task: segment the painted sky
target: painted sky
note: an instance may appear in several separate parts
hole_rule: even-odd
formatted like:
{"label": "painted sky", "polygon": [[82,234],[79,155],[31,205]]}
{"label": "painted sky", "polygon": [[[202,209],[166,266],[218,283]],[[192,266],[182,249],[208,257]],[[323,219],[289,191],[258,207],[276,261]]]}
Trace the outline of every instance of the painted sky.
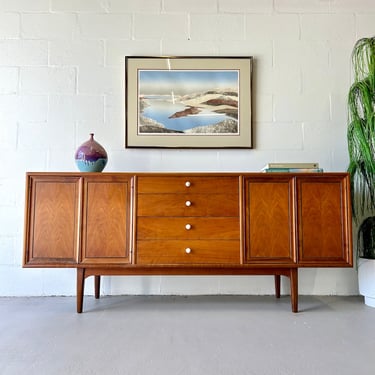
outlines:
{"label": "painted sky", "polygon": [[144,95],[169,94],[173,91],[175,95],[182,95],[200,92],[215,89],[238,89],[239,73],[237,70],[139,70],[139,94]]}

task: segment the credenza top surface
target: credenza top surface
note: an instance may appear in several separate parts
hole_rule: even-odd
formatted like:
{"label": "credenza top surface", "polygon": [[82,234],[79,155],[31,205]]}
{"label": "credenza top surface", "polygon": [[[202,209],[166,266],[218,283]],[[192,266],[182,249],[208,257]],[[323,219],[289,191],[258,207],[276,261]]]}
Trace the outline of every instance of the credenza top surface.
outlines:
{"label": "credenza top surface", "polygon": [[255,172],[244,171],[234,172],[222,172],[218,171],[216,172],[212,171],[208,172],[190,172],[192,171],[184,172],[139,172],[135,171],[123,172],[78,172],[80,171],[72,172],[60,172],[54,171],[52,172],[44,171],[42,172],[26,172],[26,175],[41,176],[52,175],[61,176],[98,176],[102,175],[113,176],[117,175],[140,176],[156,176],[160,177],[165,176],[236,176],[252,176],[256,177],[265,176],[285,176],[310,176],[314,177],[325,176],[342,176],[349,174],[346,172],[282,172],[275,172],[267,173],[259,171]]}

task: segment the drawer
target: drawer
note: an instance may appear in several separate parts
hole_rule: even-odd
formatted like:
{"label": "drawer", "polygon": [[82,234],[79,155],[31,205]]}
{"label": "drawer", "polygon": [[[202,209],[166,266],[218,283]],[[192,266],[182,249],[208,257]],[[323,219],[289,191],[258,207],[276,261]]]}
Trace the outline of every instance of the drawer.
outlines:
{"label": "drawer", "polygon": [[192,240],[173,240],[165,241],[153,240],[147,241],[137,241],[136,258],[136,263],[140,265],[166,265],[189,264],[240,264],[240,240],[218,241]]}
{"label": "drawer", "polygon": [[238,194],[227,195],[221,194],[143,194],[138,195],[137,210],[137,215],[142,216],[223,216],[221,217],[239,216],[239,199]]}
{"label": "drawer", "polygon": [[209,218],[195,217],[156,217],[138,217],[136,232],[137,240],[146,239],[209,239],[238,240],[240,237],[239,217],[213,217]]}
{"label": "drawer", "polygon": [[238,177],[220,176],[207,177],[191,176],[161,176],[157,177],[145,176],[139,176],[137,180],[137,191],[139,194],[160,193],[172,193],[177,194],[190,193],[223,194],[231,195],[234,194],[239,194],[239,181]]}

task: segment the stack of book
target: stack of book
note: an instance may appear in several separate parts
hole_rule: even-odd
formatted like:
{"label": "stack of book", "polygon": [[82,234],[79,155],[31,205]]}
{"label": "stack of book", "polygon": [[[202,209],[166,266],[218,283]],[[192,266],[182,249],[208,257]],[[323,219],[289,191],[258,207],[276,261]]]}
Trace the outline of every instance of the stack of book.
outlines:
{"label": "stack of book", "polygon": [[319,167],[319,163],[267,163],[262,169],[262,171],[268,173],[277,172],[286,173],[290,172],[295,173],[319,173],[323,172],[323,169]]}

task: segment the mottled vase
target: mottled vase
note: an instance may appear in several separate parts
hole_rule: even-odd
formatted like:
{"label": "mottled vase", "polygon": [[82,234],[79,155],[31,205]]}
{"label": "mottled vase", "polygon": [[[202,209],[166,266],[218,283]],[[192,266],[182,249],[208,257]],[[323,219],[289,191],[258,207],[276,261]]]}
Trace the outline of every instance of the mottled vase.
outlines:
{"label": "mottled vase", "polygon": [[77,150],[75,154],[75,161],[78,168],[81,172],[101,172],[107,164],[108,159],[107,154],[105,150],[99,143],[94,140],[94,135],[92,132],[90,135],[90,139],[82,144]]}

